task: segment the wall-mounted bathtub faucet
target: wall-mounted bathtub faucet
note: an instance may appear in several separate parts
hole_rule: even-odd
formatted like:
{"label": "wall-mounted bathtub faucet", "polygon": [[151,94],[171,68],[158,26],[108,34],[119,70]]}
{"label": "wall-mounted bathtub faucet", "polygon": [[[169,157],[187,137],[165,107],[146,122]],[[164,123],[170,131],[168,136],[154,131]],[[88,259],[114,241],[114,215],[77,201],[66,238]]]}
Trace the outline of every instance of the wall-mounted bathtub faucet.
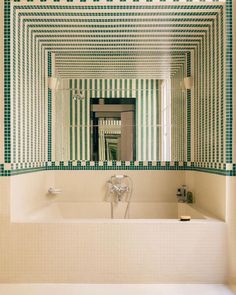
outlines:
{"label": "wall-mounted bathtub faucet", "polygon": [[48,190],[48,193],[51,195],[55,195],[63,193],[62,192],[62,190],[60,189],[50,187]]}
{"label": "wall-mounted bathtub faucet", "polygon": [[176,192],[177,200],[178,202],[183,203],[187,202],[187,187],[184,185],[181,186],[181,187],[177,189],[177,194]]}
{"label": "wall-mounted bathtub faucet", "polygon": [[181,187],[177,189],[177,194],[176,192],[177,200],[178,202],[183,203],[193,203],[192,193],[191,192],[187,190],[187,186],[186,185],[182,185]]}
{"label": "wall-mounted bathtub faucet", "polygon": [[126,175],[115,175],[110,177],[109,181],[107,183],[107,191],[106,195],[105,200],[106,201],[111,203],[111,218],[113,218],[113,213],[114,205],[118,206],[118,203],[123,202],[127,202],[127,204],[126,209],[124,214],[124,218],[127,218],[128,210],[129,212],[130,200],[132,195],[133,185],[132,181],[130,177]]}
{"label": "wall-mounted bathtub faucet", "polygon": [[129,191],[129,184],[123,180],[129,177],[126,175],[116,175],[112,176],[108,182],[108,183],[110,186],[110,193],[112,193],[113,194],[112,199],[113,202],[118,203],[116,202],[126,201],[126,193],[130,192]]}
{"label": "wall-mounted bathtub faucet", "polygon": [[129,191],[129,187],[126,185],[119,185],[119,186],[115,184],[114,183],[111,187],[111,192],[114,193],[115,193],[116,197],[116,203],[118,200],[118,202],[122,201],[124,194]]}

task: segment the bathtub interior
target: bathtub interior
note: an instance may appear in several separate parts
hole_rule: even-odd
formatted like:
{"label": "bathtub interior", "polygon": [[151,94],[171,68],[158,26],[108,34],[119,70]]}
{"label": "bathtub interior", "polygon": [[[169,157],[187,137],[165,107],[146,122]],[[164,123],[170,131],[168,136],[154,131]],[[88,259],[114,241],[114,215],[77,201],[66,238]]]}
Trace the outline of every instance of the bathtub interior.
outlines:
{"label": "bathtub interior", "polygon": [[[54,202],[49,205],[34,212],[29,215],[29,219],[37,221],[44,220],[73,220],[86,219],[111,219],[111,204],[108,202]],[[187,215],[191,216],[191,219],[208,219],[209,217],[198,209],[193,205],[189,204],[173,202],[166,203],[162,202],[131,202],[129,208],[127,217],[130,219],[152,219],[150,220],[159,219],[179,219],[183,215]],[[124,219],[124,213],[127,206],[127,202],[121,202],[113,206],[113,219]]]}

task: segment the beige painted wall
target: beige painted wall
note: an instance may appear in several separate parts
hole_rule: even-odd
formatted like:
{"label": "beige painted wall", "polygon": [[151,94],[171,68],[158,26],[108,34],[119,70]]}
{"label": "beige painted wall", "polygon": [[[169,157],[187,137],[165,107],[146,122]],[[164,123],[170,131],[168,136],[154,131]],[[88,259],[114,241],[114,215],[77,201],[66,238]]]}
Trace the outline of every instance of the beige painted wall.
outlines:
{"label": "beige painted wall", "polygon": [[97,201],[101,201],[104,199],[106,191],[106,183],[113,174],[124,174],[130,176],[133,182],[133,192],[132,201],[137,202],[145,202],[152,201],[163,202],[176,202],[176,192],[177,188],[184,183],[185,172],[181,171],[130,171],[124,170],[126,171],[55,171],[55,181],[56,187],[61,188],[63,192],[59,199],[62,201],[84,201],[88,202]]}
{"label": "beige painted wall", "polygon": [[226,191],[226,177],[218,175],[208,173],[193,171],[186,171],[186,183],[189,190],[193,192],[196,203],[196,205],[210,213],[214,216],[223,220],[225,219],[225,213]]}
{"label": "beige painted wall", "polygon": [[228,236],[228,244],[229,262],[228,260],[229,266],[229,281],[230,283],[235,285],[236,288],[236,177],[227,177],[227,192],[226,213],[227,232]]}
{"label": "beige painted wall", "polygon": [[23,174],[16,176],[10,177],[10,185],[11,207],[11,220],[14,221],[18,220],[22,218],[28,214],[33,212],[49,204],[53,199],[47,194],[49,187],[54,187],[54,171],[46,171],[48,172],[43,171],[43,172],[32,173],[28,174]]}
{"label": "beige painted wall", "polygon": [[9,218],[10,216],[10,178],[8,177],[0,177],[0,224],[3,217],[4,218]]}
{"label": "beige painted wall", "polygon": [[[11,221],[18,221],[22,220],[29,214],[45,206],[54,201],[71,202],[103,202],[105,197],[107,187],[106,183],[113,174],[126,174],[133,180],[133,187],[132,202],[176,202],[176,193],[177,187],[181,186],[184,182],[185,172],[181,171],[129,171],[46,171],[35,173],[18,175],[10,177],[11,190],[10,188],[11,198]],[[50,196],[47,192],[50,187],[59,188],[62,190],[62,194],[54,196]]]}

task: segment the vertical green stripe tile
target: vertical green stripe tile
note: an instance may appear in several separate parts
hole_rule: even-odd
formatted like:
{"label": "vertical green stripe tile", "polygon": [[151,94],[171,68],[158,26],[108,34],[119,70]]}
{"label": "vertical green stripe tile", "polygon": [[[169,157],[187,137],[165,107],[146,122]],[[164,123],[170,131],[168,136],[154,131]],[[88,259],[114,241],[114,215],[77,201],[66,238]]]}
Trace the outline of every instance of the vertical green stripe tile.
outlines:
{"label": "vertical green stripe tile", "polygon": [[109,98],[112,98],[112,91],[113,85],[112,81],[113,83],[112,79],[109,79],[109,90],[110,88],[109,94]]}
{"label": "vertical green stripe tile", "polygon": [[151,119],[151,123],[152,125],[148,128],[151,128],[151,137],[149,145],[150,143],[151,145],[151,151],[150,160],[155,159],[154,146],[154,121],[155,123],[154,114],[154,81],[155,80],[151,79],[150,84],[151,100],[151,106],[150,111]]}
{"label": "vertical green stripe tile", "polygon": [[122,98],[122,90],[123,86],[122,79],[120,79],[119,88],[120,89],[119,93],[119,97]]}
{"label": "vertical green stripe tile", "polygon": [[[78,106],[80,109],[80,103],[79,105],[77,98],[74,102],[73,100],[74,114],[74,125],[75,123],[73,130],[74,128],[74,154],[75,160],[81,159],[79,158],[78,157],[78,139],[79,141],[78,134],[78,116]],[[72,87],[76,90],[74,91],[75,95],[78,95],[78,85],[77,87],[78,80],[76,79],[74,79],[74,87]],[[79,90],[80,92],[80,89]],[[80,136],[81,138],[81,135]]]}
{"label": "vertical green stripe tile", "polygon": [[148,159],[149,154],[148,153],[150,141],[149,143],[149,127],[150,129],[149,122],[149,115],[150,117],[149,110],[149,102],[148,98],[149,94],[149,81],[150,80],[146,79],[145,92],[146,107],[145,122],[145,128],[146,140],[144,144],[145,146],[146,152],[145,156],[145,160],[149,160]]}
{"label": "vertical green stripe tile", "polygon": [[84,86],[85,92],[84,90],[85,102],[84,100],[85,108],[84,112],[85,118],[85,127],[84,125],[85,133],[84,143],[85,145],[85,159],[87,160],[89,159],[88,148],[89,148],[88,145],[88,138],[87,136],[89,123],[88,116],[89,100],[88,96],[87,98],[88,81],[86,78],[84,82]]}
{"label": "vertical green stripe tile", "polygon": [[[84,140],[82,136],[83,132],[83,116],[84,116],[83,112],[84,112],[83,108],[83,104],[82,100],[79,100],[79,118],[80,132],[79,143],[78,143],[80,147],[80,152],[79,159],[82,160],[83,160],[83,140]],[[79,82],[79,89],[83,89],[82,84],[82,79],[80,79]]]}
{"label": "vertical green stripe tile", "polygon": [[72,91],[73,86],[72,83],[72,79],[69,80],[70,96],[70,160],[73,160],[73,145],[72,147],[73,140],[72,142],[73,138],[72,138],[73,136],[72,128],[73,120],[73,104],[72,106],[73,101],[72,94],[73,96]]}
{"label": "vertical green stripe tile", "polygon": [[141,103],[140,101],[141,107],[141,144],[140,142],[141,146],[141,155],[140,160],[143,160],[144,158],[143,143],[144,145],[144,81],[145,80],[141,79],[141,95],[140,99]]}

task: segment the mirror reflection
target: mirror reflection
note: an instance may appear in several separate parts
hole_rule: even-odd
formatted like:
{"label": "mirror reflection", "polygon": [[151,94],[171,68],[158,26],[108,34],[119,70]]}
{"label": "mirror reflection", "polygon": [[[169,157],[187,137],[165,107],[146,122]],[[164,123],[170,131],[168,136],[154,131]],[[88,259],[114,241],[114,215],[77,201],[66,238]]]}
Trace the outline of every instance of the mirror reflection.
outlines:
{"label": "mirror reflection", "polygon": [[115,160],[120,160],[127,161],[134,160],[135,148],[134,138],[135,112],[135,99],[125,99],[119,98],[105,99],[101,98],[99,99],[91,99],[90,106],[91,138],[90,150],[91,152],[91,159],[96,161]]}
{"label": "mirror reflection", "polygon": [[[80,160],[101,161],[111,160],[161,161],[182,160],[185,132],[186,91],[181,86],[180,80],[173,84],[170,79],[164,80],[140,79],[134,80],[104,79],[60,79],[54,91],[56,112],[55,129],[56,161]],[[171,142],[174,138],[175,146],[171,146]]]}

